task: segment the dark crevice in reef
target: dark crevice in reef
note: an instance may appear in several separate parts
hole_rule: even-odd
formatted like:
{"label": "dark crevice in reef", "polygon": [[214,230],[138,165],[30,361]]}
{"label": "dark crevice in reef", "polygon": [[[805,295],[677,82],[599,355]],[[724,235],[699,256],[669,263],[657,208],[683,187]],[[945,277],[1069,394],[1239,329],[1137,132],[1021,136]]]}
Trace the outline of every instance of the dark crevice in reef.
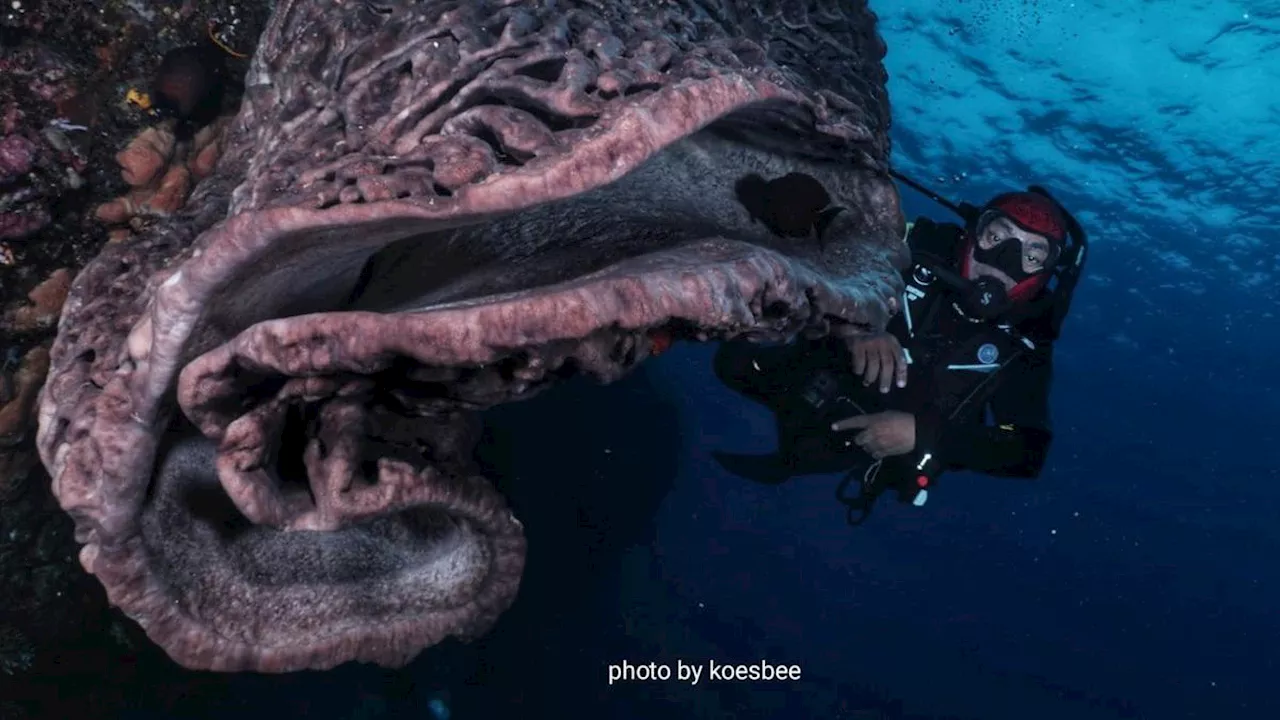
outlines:
{"label": "dark crevice in reef", "polygon": [[528,113],[553,132],[558,132],[589,127],[595,123],[597,119],[594,115],[575,118],[562,115],[554,111],[538,100],[526,96],[521,93],[494,89],[477,96],[465,109],[487,106],[509,107]]}
{"label": "dark crevice in reef", "polygon": [[495,130],[485,124],[473,129],[471,134],[478,139],[490,146],[496,159],[500,162],[506,164],[518,164],[526,162],[534,157],[533,153],[519,150],[511,147],[502,141]]}
{"label": "dark crevice in reef", "polygon": [[277,436],[278,444],[275,450],[275,480],[285,497],[306,498],[310,506],[314,506],[315,498],[308,481],[308,471],[303,459],[308,445],[317,434],[318,424],[315,419],[315,413],[312,407],[294,404],[287,409],[283,424]]}
{"label": "dark crevice in reef", "polygon": [[521,67],[515,71],[515,75],[527,77],[550,83],[558,81],[567,63],[565,58],[551,58]]}

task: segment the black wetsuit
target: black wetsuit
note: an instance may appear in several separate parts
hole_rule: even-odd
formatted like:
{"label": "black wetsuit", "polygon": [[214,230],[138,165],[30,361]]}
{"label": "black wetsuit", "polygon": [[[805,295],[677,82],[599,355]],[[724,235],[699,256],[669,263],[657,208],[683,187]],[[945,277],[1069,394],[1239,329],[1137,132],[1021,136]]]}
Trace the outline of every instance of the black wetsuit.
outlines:
{"label": "black wetsuit", "polygon": [[956,294],[919,263],[927,258],[957,272],[963,239],[961,228],[921,218],[907,236],[915,261],[904,274],[906,289],[901,299],[902,308],[886,329],[896,337],[910,358],[907,387],[881,394],[877,385],[866,389],[853,373],[853,359],[843,340],[832,338],[769,347],[740,342],[725,343],[715,357],[716,374],[731,388],[771,408],[777,415],[780,447],[777,456],[716,455],[731,471],[764,482],[779,482],[796,475],[859,470],[872,462],[851,440],[860,430],[833,434],[830,423],[857,413],[899,409],[916,417],[916,447],[911,453],[885,459],[875,470],[878,489],[897,488],[901,499],[908,502],[946,470],[963,469],[997,476],[1033,478],[1040,474],[1051,440],[1048,399],[1051,382],[1051,346],[1032,341],[1017,328],[996,322],[971,320],[956,308]]}

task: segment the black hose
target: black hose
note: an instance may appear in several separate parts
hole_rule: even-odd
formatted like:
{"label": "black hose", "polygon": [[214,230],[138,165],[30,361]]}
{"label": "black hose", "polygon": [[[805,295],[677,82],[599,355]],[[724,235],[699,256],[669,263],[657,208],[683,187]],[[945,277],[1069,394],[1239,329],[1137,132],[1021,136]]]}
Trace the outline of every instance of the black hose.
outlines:
{"label": "black hose", "polygon": [[910,187],[925,195],[935,202],[951,210],[959,216],[968,222],[970,213],[965,211],[965,206],[959,205],[943,197],[938,193],[908,177],[890,168],[889,174]]}

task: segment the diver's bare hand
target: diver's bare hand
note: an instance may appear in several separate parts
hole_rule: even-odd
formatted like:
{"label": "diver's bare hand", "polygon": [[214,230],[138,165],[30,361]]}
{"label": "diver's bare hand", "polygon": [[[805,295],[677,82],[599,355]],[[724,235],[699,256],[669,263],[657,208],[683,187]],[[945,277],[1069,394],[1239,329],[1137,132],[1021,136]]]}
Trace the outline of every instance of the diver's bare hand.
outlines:
{"label": "diver's bare hand", "polygon": [[853,357],[854,373],[862,377],[864,387],[879,383],[879,388],[882,393],[887,393],[894,382],[899,388],[906,387],[908,368],[905,355],[896,337],[889,333],[883,332],[870,335],[860,335],[847,338],[847,342]]}
{"label": "diver's bare hand", "polygon": [[878,459],[905,454],[914,450],[916,442],[916,424],[914,415],[900,411],[886,411],[855,416],[833,423],[832,431],[841,431],[863,429],[854,439],[855,443],[874,458]]}

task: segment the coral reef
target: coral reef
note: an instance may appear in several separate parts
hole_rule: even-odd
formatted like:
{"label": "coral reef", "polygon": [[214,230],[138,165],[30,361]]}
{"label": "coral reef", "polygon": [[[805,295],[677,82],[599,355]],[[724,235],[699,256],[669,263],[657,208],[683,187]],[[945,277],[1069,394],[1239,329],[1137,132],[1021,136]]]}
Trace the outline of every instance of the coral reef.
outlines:
{"label": "coral reef", "polygon": [[[73,525],[57,506],[34,448],[35,408],[56,323],[73,276],[106,244],[110,227],[95,217],[95,209],[130,191],[115,157],[140,130],[163,123],[134,98],[148,90],[162,57],[173,48],[198,44],[252,47],[267,12],[265,4],[207,0],[172,2],[105,0],[42,0],[0,5],[0,578],[0,623],[23,634],[30,649],[31,670],[10,676],[0,672],[0,717],[114,717],[135,663],[145,660],[158,678],[170,667],[159,654],[137,653],[123,642],[117,613],[110,611],[99,585],[88,581],[76,558]],[[232,75],[244,72],[244,61],[228,54]],[[227,107],[233,107],[239,96],[228,96]],[[141,635],[131,622],[127,632]]]}
{"label": "coral reef", "polygon": [[[169,655],[187,668],[273,672],[328,668],[353,660],[398,667],[444,639],[478,637],[514,601],[524,562],[523,528],[472,460],[478,411],[534,396],[576,374],[611,383],[675,340],[780,339],[883,327],[901,284],[903,218],[887,172],[888,106],[874,16],[859,3],[731,2],[712,18],[700,2],[435,3],[279,1],[246,76],[245,100],[222,136],[220,160],[178,213],[160,213],[137,233],[107,247],[73,283],[41,402],[38,445],[60,503],[76,521],[82,564]],[[782,235],[742,207],[736,187],[753,174],[764,179],[805,176],[802,187],[822,187],[821,205],[789,219]],[[171,153],[165,136],[150,133],[125,154],[133,182],[155,182]]]}
{"label": "coral reef", "polygon": [[12,625],[0,624],[0,672],[9,675],[15,675],[29,670],[33,666],[35,649],[31,642],[23,632]]}

